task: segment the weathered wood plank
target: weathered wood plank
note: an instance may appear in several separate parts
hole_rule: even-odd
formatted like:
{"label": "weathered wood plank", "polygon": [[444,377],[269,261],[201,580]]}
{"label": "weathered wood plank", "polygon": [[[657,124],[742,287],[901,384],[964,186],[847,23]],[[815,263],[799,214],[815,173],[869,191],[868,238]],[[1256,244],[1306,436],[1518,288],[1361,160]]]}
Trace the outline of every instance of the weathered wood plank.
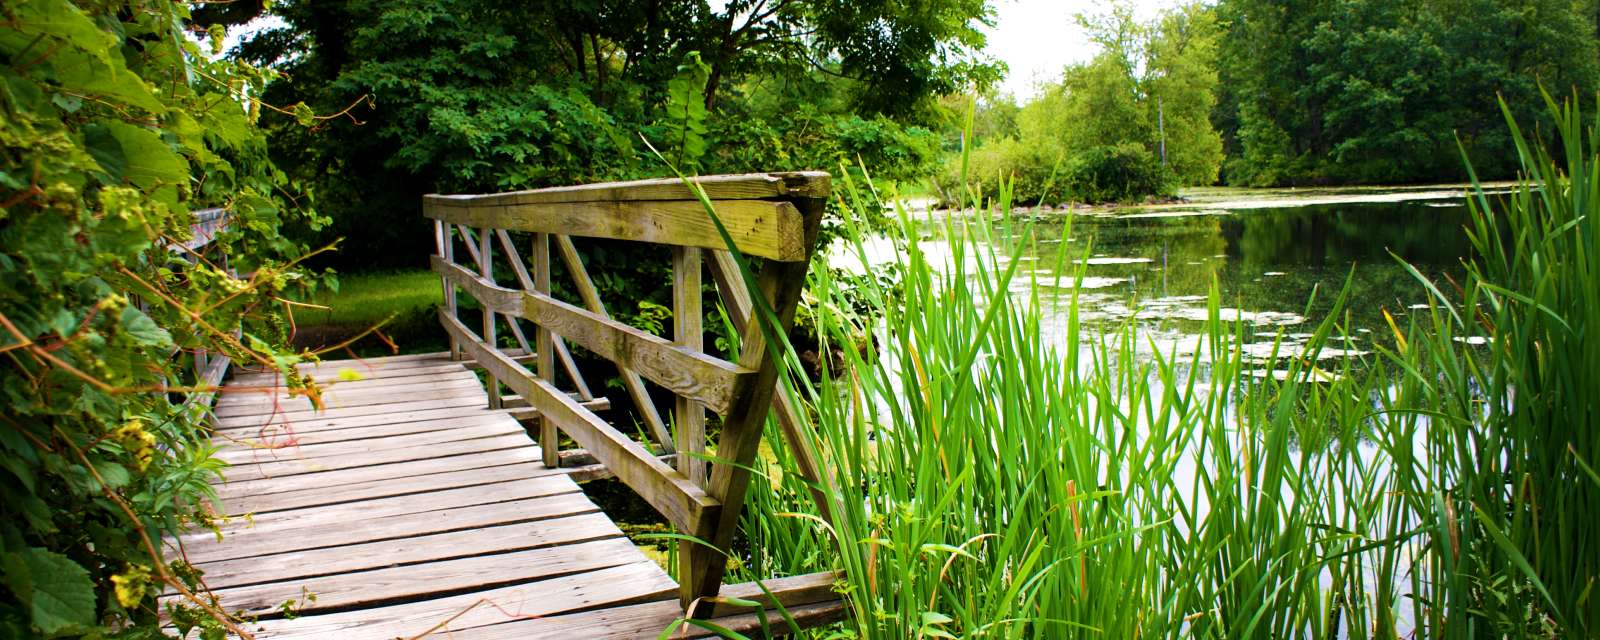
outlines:
{"label": "weathered wood plank", "polygon": [[442,419],[500,415],[506,412],[492,410],[469,403],[457,403],[453,400],[445,403],[424,403],[418,407],[408,407],[401,411],[363,415],[303,418],[287,421],[278,416],[255,416],[228,421],[214,426],[215,434],[236,438],[264,438],[368,427],[372,427]]}
{"label": "weathered wood plank", "polygon": [[205,582],[213,589],[278,583],[399,566],[535,549],[555,549],[585,542],[619,539],[627,545],[617,553],[624,563],[643,559],[643,553],[622,537],[622,531],[593,506],[585,512],[540,520],[441,533],[332,547],[327,547],[194,565],[205,573]]}
{"label": "weathered wood plank", "polygon": [[241,443],[223,449],[216,454],[216,458],[230,464],[240,465],[286,461],[296,461],[345,456],[355,457],[386,450],[422,447],[446,443],[525,433],[521,425],[514,420],[508,418],[501,420],[469,427],[334,443],[306,444],[291,439],[278,443],[267,443],[257,446],[251,446]]}
{"label": "weathered wood plank", "polygon": [[253,448],[266,447],[303,446],[407,435],[475,426],[504,423],[509,419],[515,419],[507,413],[485,411],[466,415],[451,416],[447,415],[438,419],[403,422],[365,427],[315,431],[307,433],[292,429],[240,430],[219,433],[212,438],[213,444],[235,448]]}
{"label": "weathered wood plank", "polygon": [[[542,497],[575,491],[577,486],[569,479],[557,475],[449,489],[429,490],[419,493],[364,500],[357,511],[344,504],[336,504],[257,514],[253,517],[223,524],[219,529],[224,537],[248,532],[254,535],[340,522],[355,518],[371,521],[387,517],[451,509],[457,507]],[[209,531],[181,534],[184,541],[215,540],[215,534]]]}
{"label": "weathered wood plank", "polygon": [[268,413],[219,417],[218,426],[224,428],[244,427],[286,423],[293,424],[298,421],[402,413],[424,409],[452,407],[475,407],[482,402],[481,396],[474,396],[470,388],[438,398],[420,399],[386,404],[336,408],[319,411],[291,411],[274,414]]}
{"label": "weathered wood plank", "polygon": [[726,412],[753,372],[696,350],[678,346],[663,338],[544,295],[531,293],[524,296],[524,317],[561,335],[602,357],[626,365],[633,371],[677,394],[700,402],[713,411]]}
{"label": "weathered wood plank", "polygon": [[274,554],[406,538],[422,535],[468,530],[511,523],[536,521],[594,512],[598,510],[573,484],[573,492],[546,497],[458,507],[371,520],[359,519],[284,531],[256,533],[246,529],[218,543],[215,539],[166,540],[168,548],[176,549],[178,541],[183,543],[189,561],[196,563],[252,558]]}
{"label": "weathered wood plank", "polygon": [[330,486],[355,485],[370,482],[391,481],[422,476],[534,462],[539,460],[537,447],[519,447],[509,449],[373,466],[359,467],[308,474],[240,481],[230,480],[214,485],[223,503],[247,496],[266,496],[284,493],[321,490]]}
{"label": "weathered wood plank", "polygon": [[[319,384],[321,392],[328,405],[334,404],[334,398],[347,403],[365,397],[429,387],[458,386],[477,383],[477,377],[457,364],[452,371],[427,375],[366,379],[355,381],[336,380]],[[291,392],[282,384],[269,384],[251,387],[234,384],[227,389],[249,389],[238,391],[230,391],[217,401],[217,408],[267,404],[292,400],[306,400],[306,394],[299,392]]]}
{"label": "weathered wood plank", "polygon": [[[464,470],[418,477],[372,481],[342,485],[332,485],[308,490],[243,496],[224,502],[223,511],[230,515],[257,514],[405,495],[413,495],[425,492],[544,477],[558,472],[539,464],[526,463],[488,468]],[[353,511],[362,510],[361,506],[349,505]]]}
{"label": "weathered wood plank", "polygon": [[[413,366],[389,368],[354,367],[315,373],[309,376],[313,380],[320,382],[340,382],[342,377],[359,376],[359,380],[350,383],[368,383],[394,379],[435,375],[452,375],[458,372],[467,372],[462,362],[442,360],[419,361]],[[274,373],[247,373],[236,375],[228,381],[229,387],[271,387],[284,388],[282,377]],[[250,395],[246,392],[240,395]]]}
{"label": "weathered wood plank", "polygon": [[[611,539],[571,544],[552,549],[532,549],[376,569],[282,582],[212,590],[229,612],[242,610],[247,616],[270,613],[286,600],[303,600],[297,610],[301,616],[322,610],[380,605],[398,600],[451,595],[473,590],[542,580],[648,561],[627,539]],[[315,594],[315,602],[303,602],[304,593]],[[524,585],[537,588],[537,583]]]}
{"label": "weathered wood plank", "polygon": [[[552,292],[551,269],[549,249],[549,233],[534,233],[530,250],[534,271],[530,289],[547,296]],[[560,466],[560,443],[559,434],[552,418],[541,413],[537,420],[538,438],[546,466],[556,468]],[[535,365],[536,374],[546,381],[551,381],[554,374],[552,352],[554,335],[550,328],[536,323],[536,347],[539,356]]]}
{"label": "weathered wood plank", "polygon": [[280,582],[290,580],[502,552],[556,547],[595,540],[621,537],[623,532],[603,514],[597,511],[528,522],[521,522],[456,531],[329,547],[197,564],[212,589]]}
{"label": "weathered wood plank", "polygon": [[[574,202],[621,201],[697,200],[696,191],[677,177],[557,187],[480,195],[426,195],[423,200],[450,203],[474,203],[500,205],[569,203]],[[827,172],[779,172],[693,177],[688,179],[712,200],[772,199],[794,197],[826,197],[829,192],[831,178]]]}
{"label": "weathered wood plank", "polygon": [[293,475],[381,465],[505,449],[524,448],[536,449],[526,437],[521,435],[504,436],[438,444],[421,449],[400,449],[377,452],[358,458],[345,457],[292,460],[241,464],[230,468],[226,475],[235,480],[250,480],[262,478],[279,478]]}
{"label": "weathered wood plank", "polygon": [[258,639],[325,638],[336,637],[342,640],[392,640],[398,637],[408,638],[431,632],[441,637],[453,637],[452,633],[514,620],[548,616],[575,610],[655,600],[668,596],[674,587],[670,578],[651,562],[645,561],[533,583],[423,601],[368,609],[301,617],[293,620],[264,621],[255,626]]}
{"label": "weathered wood plank", "polygon": [[[454,397],[477,390],[480,386],[476,380],[458,380],[435,383],[416,383],[402,387],[365,390],[350,387],[331,389],[324,393],[322,410],[328,410],[409,402],[421,400]],[[263,394],[252,401],[241,401],[217,407],[218,416],[230,418],[251,415],[319,411],[305,396],[284,400]]]}
{"label": "weathered wood plank", "polygon": [[[728,247],[701,203],[697,200],[629,201],[604,201],[526,204],[485,204],[455,196],[430,196],[424,198],[424,215],[430,218],[473,227],[637,241],[682,246],[720,249]],[[798,210],[789,202],[758,200],[729,200],[715,203],[714,208],[735,245],[746,254],[784,261],[800,261],[807,257],[802,219]]]}
{"label": "weathered wood plank", "polygon": [[685,477],[653,456],[643,445],[626,437],[563,393],[482,343],[480,339],[456,319],[441,315],[441,320],[446,328],[476,360],[498,370],[502,380],[515,389],[548,419],[553,420],[570,436],[615,472],[616,476],[676,525],[692,531],[720,512],[720,505]]}
{"label": "weathered wood plank", "polygon": [[[700,249],[680,247],[675,249],[673,261],[673,316],[675,341],[680,347],[701,353],[704,346],[702,296],[702,279],[703,263]],[[678,431],[677,439],[681,448],[676,467],[698,486],[706,487],[706,473],[703,459],[696,456],[705,452],[705,420],[704,407],[693,399],[680,395],[675,398],[674,421]]]}
{"label": "weathered wood plank", "polygon": [[[474,630],[467,636],[474,640],[564,640],[568,638],[652,638],[683,617],[683,610],[674,600],[633,605],[512,622]],[[768,580],[763,582],[778,598],[789,615],[805,628],[839,620],[846,612],[844,605],[831,590],[832,573]],[[725,586],[724,596],[768,603],[768,628],[779,635],[787,635],[788,627],[782,616],[754,582]],[[761,620],[752,612],[743,611],[728,617],[719,616],[709,622],[741,633],[760,632]],[[672,638],[715,637],[703,628],[685,625]]]}

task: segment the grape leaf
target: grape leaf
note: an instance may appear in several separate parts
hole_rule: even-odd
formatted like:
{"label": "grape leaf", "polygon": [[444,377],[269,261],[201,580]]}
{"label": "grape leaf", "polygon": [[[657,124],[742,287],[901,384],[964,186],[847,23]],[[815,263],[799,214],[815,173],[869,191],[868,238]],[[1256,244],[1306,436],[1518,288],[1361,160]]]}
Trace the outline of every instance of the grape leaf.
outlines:
{"label": "grape leaf", "polygon": [[64,555],[38,548],[25,548],[18,552],[5,554],[0,564],[4,571],[4,582],[30,608],[33,627],[47,635],[94,626],[96,616],[96,602],[93,584],[86,570]]}

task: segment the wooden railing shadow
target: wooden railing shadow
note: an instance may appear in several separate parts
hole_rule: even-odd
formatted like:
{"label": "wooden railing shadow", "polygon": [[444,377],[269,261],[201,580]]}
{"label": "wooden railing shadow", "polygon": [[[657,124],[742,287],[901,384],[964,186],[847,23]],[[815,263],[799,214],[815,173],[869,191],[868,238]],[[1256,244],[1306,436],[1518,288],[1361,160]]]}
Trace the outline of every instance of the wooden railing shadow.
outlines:
{"label": "wooden railing shadow", "polygon": [[[814,483],[825,477],[807,439],[799,437],[795,407],[774,390],[780,366],[770,355],[755,302],[763,299],[781,332],[791,328],[831,183],[826,172],[723,175],[691,179],[703,192],[738,251],[758,264],[753,292],[718,229],[692,187],[677,179],[600,184],[485,195],[429,195],[424,198],[424,214],[435,221],[436,253],[431,266],[443,279],[445,300],[439,316],[451,339],[451,353],[477,361],[487,371],[491,406],[503,405],[502,384],[535,412],[546,466],[560,465],[559,434],[565,433],[683,533],[710,544],[680,544],[678,572],[681,600],[690,616],[708,617],[729,611],[715,605],[730,548],[769,410],[775,410],[804,477]],[[671,246],[673,278],[673,341],[623,323],[609,317],[575,244],[573,237],[632,241]],[[590,410],[604,401],[594,397],[573,360],[568,341],[616,364],[656,450],[616,429]],[[707,353],[703,345],[702,272],[708,270],[740,340],[739,358],[731,362]],[[552,244],[580,300],[570,303],[552,296]],[[483,308],[481,330],[475,332],[459,319],[458,290],[466,292]],[[662,417],[648,394],[647,380],[675,395],[670,422]],[[714,452],[706,453],[705,409],[722,418]],[[513,272],[515,285],[501,284],[494,271],[496,243]],[[505,325],[534,368],[499,344],[497,328]],[[512,233],[532,234],[528,263],[524,263]],[[571,391],[556,387],[558,359]],[[473,269],[457,262],[459,244],[471,258]],[[677,453],[674,466],[662,461],[660,453]],[[525,321],[534,327],[531,345],[521,325]]]}

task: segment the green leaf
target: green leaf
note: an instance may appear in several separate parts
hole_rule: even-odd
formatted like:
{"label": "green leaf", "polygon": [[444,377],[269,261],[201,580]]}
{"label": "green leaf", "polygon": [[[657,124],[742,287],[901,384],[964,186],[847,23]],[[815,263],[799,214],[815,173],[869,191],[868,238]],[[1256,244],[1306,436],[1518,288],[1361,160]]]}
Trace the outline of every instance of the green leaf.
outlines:
{"label": "green leaf", "polygon": [[923,612],[920,617],[922,623],[918,634],[923,637],[942,638],[956,638],[950,633],[939,627],[954,621],[952,617],[936,612]]}
{"label": "green leaf", "polygon": [[119,488],[127,485],[131,480],[131,476],[127,469],[121,465],[115,463],[102,461],[95,464],[95,469],[100,476],[109,487],[114,488]]}
{"label": "green leaf", "polygon": [[188,180],[189,170],[186,160],[174,151],[168,143],[155,131],[148,128],[111,120],[106,125],[111,135],[118,141],[127,160],[126,178],[141,188],[152,189],[160,183],[181,184]]}
{"label": "green leaf", "polygon": [[703,96],[709,75],[709,67],[702,61],[699,52],[690,52],[678,67],[676,75],[667,83],[667,98],[666,142],[675,152],[672,159],[678,170],[692,172],[707,149],[705,138],[707,112]]}
{"label": "green leaf", "polygon": [[138,344],[150,346],[165,346],[171,343],[171,337],[169,333],[160,327],[146,315],[134,307],[130,306],[124,308],[121,314],[120,321],[122,332]]}
{"label": "green leaf", "polygon": [[145,81],[122,65],[119,59],[109,64],[98,57],[73,49],[58,50],[49,60],[49,64],[56,70],[56,77],[62,89],[72,93],[92,95],[117,100],[156,114],[165,113],[167,109],[154,95]]}
{"label": "green leaf", "polygon": [[84,127],[84,147],[89,154],[109,176],[111,184],[120,184],[125,180],[127,169],[127,160],[120,143],[107,126],[97,123],[92,123]]}
{"label": "green leaf", "polygon": [[43,34],[59,39],[76,48],[99,56],[103,61],[115,43],[115,38],[95,25],[94,21],[66,0],[23,0],[14,8],[22,32],[28,34]]}
{"label": "green leaf", "polygon": [[27,548],[18,552],[5,554],[0,563],[4,570],[4,582],[30,610],[33,627],[44,634],[51,635],[93,626],[96,618],[96,602],[93,583],[85,569],[64,555],[38,548]]}

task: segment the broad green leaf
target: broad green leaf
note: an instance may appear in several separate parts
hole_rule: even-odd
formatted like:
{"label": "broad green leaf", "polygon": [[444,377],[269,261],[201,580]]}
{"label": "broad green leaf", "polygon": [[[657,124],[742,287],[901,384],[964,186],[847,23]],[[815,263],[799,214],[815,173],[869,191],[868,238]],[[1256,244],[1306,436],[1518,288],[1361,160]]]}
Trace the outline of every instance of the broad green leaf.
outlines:
{"label": "broad green leaf", "polygon": [[152,189],[161,183],[170,184],[181,184],[187,181],[189,174],[187,162],[153,129],[114,121],[107,124],[110,133],[120,144],[127,161],[126,179],[143,189]]}
{"label": "broad green leaf", "polygon": [[62,49],[53,54],[48,62],[55,71],[62,90],[75,94],[91,95],[122,102],[158,114],[166,112],[166,107],[155,97],[147,83],[116,60],[110,63],[74,49]]}
{"label": "broad green leaf", "polygon": [[95,464],[95,469],[107,485],[113,488],[119,488],[127,485],[131,480],[131,476],[127,469],[121,465],[115,463],[102,461]]}
{"label": "broad green leaf", "polygon": [[71,46],[105,60],[116,42],[115,37],[97,27],[91,19],[67,0],[21,0],[14,8],[22,32],[26,34],[42,34],[59,39]]}
{"label": "broad green leaf", "polygon": [[107,174],[112,184],[121,184],[125,178],[127,170],[127,160],[120,143],[107,126],[97,123],[92,123],[84,127],[84,148]]}
{"label": "broad green leaf", "polygon": [[120,322],[123,333],[140,345],[153,346],[164,346],[171,343],[171,337],[169,333],[160,327],[146,315],[133,307],[124,307],[120,318]]}
{"label": "broad green leaf", "polygon": [[38,548],[26,548],[17,552],[5,554],[2,562],[7,585],[29,609],[33,626],[40,632],[49,635],[90,627],[96,620],[96,602],[93,584],[86,570],[64,555]]}

